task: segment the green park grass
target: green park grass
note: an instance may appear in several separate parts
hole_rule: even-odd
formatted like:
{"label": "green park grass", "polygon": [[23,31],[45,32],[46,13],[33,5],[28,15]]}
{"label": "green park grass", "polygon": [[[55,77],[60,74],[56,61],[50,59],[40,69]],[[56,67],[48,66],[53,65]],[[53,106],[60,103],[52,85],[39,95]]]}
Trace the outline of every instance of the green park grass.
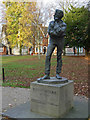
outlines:
{"label": "green park grass", "polygon": [[[32,56],[28,55],[26,56],[2,56],[2,68],[4,68],[5,75],[5,79],[4,83],[2,80],[2,86],[17,87],[31,88],[30,87],[30,83],[37,80],[37,78],[44,76],[45,60],[45,55],[41,55],[40,58],[38,55],[34,55]],[[62,57],[63,63],[61,76],[64,77],[68,78],[70,80],[74,80],[75,89],[75,93],[77,93],[77,92],[81,94],[87,94],[88,90],[88,84],[87,86],[88,78],[88,63],[87,59],[84,58],[86,57],[70,57],[64,56]],[[52,56],[51,61],[51,71],[50,76],[55,76],[56,74],[57,56]],[[82,91],[83,89],[84,93],[82,93]]]}
{"label": "green park grass", "polygon": [[[44,74],[45,58],[45,56],[41,56],[39,60],[39,57],[37,56],[10,56],[6,57],[8,56],[3,56],[2,59],[2,68],[4,68],[5,76],[5,82],[1,85],[6,86],[21,87],[29,87],[30,81],[34,81],[37,77],[42,77]],[[53,60],[52,65],[54,66],[56,62],[55,63],[56,59],[56,58],[51,59]]]}

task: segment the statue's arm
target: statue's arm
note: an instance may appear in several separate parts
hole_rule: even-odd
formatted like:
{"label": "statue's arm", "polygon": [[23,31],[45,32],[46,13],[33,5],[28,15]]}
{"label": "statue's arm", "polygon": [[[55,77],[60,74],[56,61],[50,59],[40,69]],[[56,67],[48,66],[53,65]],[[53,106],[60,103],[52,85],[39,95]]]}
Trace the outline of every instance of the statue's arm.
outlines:
{"label": "statue's arm", "polygon": [[64,22],[62,28],[61,26],[61,31],[64,32],[66,31],[66,24]]}
{"label": "statue's arm", "polygon": [[55,30],[54,27],[54,21],[51,21],[48,28],[48,33],[50,36],[54,36],[57,35]]}
{"label": "statue's arm", "polygon": [[62,36],[60,35],[65,34],[66,28],[66,24],[64,22],[63,24],[60,28],[60,25],[56,30],[57,36]]}

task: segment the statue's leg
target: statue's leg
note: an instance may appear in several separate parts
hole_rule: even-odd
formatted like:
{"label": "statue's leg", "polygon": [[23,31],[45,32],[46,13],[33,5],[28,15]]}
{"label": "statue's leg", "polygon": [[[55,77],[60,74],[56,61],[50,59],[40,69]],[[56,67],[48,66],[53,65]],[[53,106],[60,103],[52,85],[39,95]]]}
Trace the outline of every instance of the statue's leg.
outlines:
{"label": "statue's leg", "polygon": [[57,63],[56,72],[57,74],[61,73],[62,63],[62,49],[60,49],[60,45],[58,48],[57,46]]}
{"label": "statue's leg", "polygon": [[62,39],[62,40],[58,42],[57,47],[57,61],[56,74],[60,74],[61,73],[62,65],[62,52],[64,45],[64,39]]}
{"label": "statue's leg", "polygon": [[46,56],[45,67],[45,74],[48,75],[50,74],[50,68],[51,62],[50,64],[51,56],[55,48],[55,44],[51,43],[48,45]]}
{"label": "statue's leg", "polygon": [[38,78],[37,81],[40,82],[42,80],[46,79],[50,79],[50,75],[49,77],[50,73],[50,63],[52,52],[53,52],[55,48],[55,44],[51,43],[48,45],[46,56],[45,67],[45,76],[41,77],[43,78]]}

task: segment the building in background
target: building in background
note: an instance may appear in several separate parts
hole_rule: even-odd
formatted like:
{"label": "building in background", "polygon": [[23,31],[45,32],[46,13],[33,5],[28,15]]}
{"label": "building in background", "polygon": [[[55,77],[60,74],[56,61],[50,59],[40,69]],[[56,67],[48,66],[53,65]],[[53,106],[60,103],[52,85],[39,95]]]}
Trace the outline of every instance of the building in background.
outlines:
{"label": "building in background", "polygon": [[8,53],[7,48],[8,47],[0,43],[0,55],[7,55]]}
{"label": "building in background", "polygon": [[[24,46],[22,49],[22,55],[27,55],[27,54],[31,55],[36,54],[45,54],[47,50],[48,43],[49,39],[49,37],[47,33],[47,27],[43,27],[44,30],[45,28],[45,34],[46,34],[44,38],[42,35],[43,34],[40,34],[40,38],[39,43],[35,42],[34,45],[35,43],[34,47],[33,45],[29,48]],[[20,50],[19,45],[16,47],[12,48],[10,47],[8,39],[6,39],[6,31],[7,27],[6,24],[4,24],[2,25],[1,38],[2,39],[1,43],[5,48],[5,45],[7,49],[7,53],[6,54],[12,55],[10,54],[15,55],[20,55]]]}
{"label": "building in background", "polygon": [[80,48],[74,47],[70,48],[69,46],[66,46],[65,50],[65,54],[68,55],[76,55],[80,54],[81,55],[85,55],[85,49],[82,47],[78,47]]}

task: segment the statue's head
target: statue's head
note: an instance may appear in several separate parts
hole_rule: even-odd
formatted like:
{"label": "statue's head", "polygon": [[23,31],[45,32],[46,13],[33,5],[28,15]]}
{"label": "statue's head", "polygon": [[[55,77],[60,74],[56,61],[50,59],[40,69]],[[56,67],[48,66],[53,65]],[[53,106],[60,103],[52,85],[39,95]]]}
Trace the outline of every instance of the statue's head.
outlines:
{"label": "statue's head", "polygon": [[54,19],[56,20],[60,20],[64,15],[62,10],[57,9],[55,10]]}

